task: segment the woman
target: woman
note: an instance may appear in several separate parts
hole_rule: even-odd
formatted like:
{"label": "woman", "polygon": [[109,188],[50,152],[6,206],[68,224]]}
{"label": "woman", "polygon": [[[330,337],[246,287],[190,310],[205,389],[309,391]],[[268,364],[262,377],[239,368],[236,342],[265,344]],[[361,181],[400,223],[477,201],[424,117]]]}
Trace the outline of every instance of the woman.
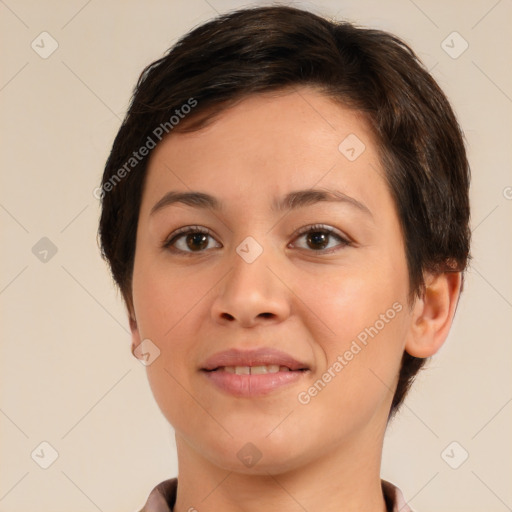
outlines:
{"label": "woman", "polygon": [[132,351],[147,367],[149,382],[160,409],[176,432],[179,477],[161,483],[151,492],[143,511],[285,510],[410,511],[397,487],[380,479],[382,444],[387,424],[402,402],[418,369],[443,345],[452,323],[469,254],[469,170],[461,131],[446,97],[406,44],[388,33],[327,20],[306,11],[288,7],[262,7],[231,12],[194,29],[142,73],[125,120],[115,140],[99,190],[102,201],[100,232],[102,250],[126,303],[132,335]]}

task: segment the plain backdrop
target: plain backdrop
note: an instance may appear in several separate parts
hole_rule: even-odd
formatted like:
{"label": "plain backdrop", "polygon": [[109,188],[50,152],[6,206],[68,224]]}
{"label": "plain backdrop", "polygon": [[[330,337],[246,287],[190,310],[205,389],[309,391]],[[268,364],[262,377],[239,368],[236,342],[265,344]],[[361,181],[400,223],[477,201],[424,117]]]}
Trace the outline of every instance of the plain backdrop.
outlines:
{"label": "plain backdrop", "polygon": [[[46,1],[0,0],[1,69],[0,74],[1,177],[0,194],[1,251],[0,262],[1,351],[0,356],[0,512],[133,511],[141,508],[154,485],[177,474],[173,433],[152,397],[143,366],[131,355],[129,330],[124,307],[99,254],[96,238],[99,204],[93,193],[142,67],[161,56],[183,33],[218,14],[245,5],[268,5],[227,0],[129,1],[98,0]],[[512,387],[511,382],[511,244],[512,178],[511,173],[512,49],[510,0],[430,1],[319,0],[310,2],[286,2],[322,14],[393,32],[411,44],[450,98],[465,133],[472,170],[472,202],[473,258],[451,335],[444,347],[421,374],[399,417],[390,425],[385,442],[382,476],[400,486],[409,504],[417,511],[499,512],[512,509],[511,460]]]}

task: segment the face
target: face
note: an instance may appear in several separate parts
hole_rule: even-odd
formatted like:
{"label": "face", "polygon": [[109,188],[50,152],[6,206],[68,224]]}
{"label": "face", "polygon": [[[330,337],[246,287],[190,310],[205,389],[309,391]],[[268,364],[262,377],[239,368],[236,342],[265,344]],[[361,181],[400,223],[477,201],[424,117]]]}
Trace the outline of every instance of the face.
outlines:
{"label": "face", "polygon": [[[372,133],[362,115],[334,103],[314,89],[302,88],[295,92],[255,95],[224,112],[210,125],[194,133],[173,133],[154,150],[148,167],[139,218],[133,279],[133,345],[145,340],[159,356],[147,366],[149,382],[160,409],[176,431],[178,448],[224,469],[265,474],[294,469],[323,457],[346,456],[350,451],[379,450],[411,320],[407,299],[409,287],[403,236]],[[200,196],[177,196],[194,192]]]}

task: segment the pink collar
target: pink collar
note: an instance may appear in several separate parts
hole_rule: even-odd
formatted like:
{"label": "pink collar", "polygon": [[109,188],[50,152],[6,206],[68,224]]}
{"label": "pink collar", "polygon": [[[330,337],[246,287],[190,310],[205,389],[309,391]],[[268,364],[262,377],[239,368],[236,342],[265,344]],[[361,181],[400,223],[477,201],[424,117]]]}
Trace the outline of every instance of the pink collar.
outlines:
{"label": "pink collar", "polygon": [[[171,512],[176,500],[177,484],[177,477],[164,481],[154,487],[149,496],[144,507],[139,512]],[[384,496],[389,508],[390,512],[413,512],[406,502],[400,489],[389,482],[382,480],[382,487]]]}

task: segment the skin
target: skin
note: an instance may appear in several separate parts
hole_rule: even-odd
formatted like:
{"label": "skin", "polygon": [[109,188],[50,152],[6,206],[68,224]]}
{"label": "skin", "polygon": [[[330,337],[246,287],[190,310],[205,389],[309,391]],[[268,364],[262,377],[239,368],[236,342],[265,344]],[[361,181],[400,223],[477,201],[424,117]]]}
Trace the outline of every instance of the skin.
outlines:
{"label": "skin", "polygon": [[[428,357],[438,350],[448,334],[460,288],[460,274],[426,275],[426,291],[412,304],[408,301],[409,287],[405,248],[396,209],[386,183],[375,140],[363,115],[335,103],[312,87],[252,96],[220,114],[211,125],[191,133],[172,132],[152,153],[140,209],[133,278],[133,306],[129,306],[133,349],[148,338],[160,349],[160,356],[147,367],[148,380],[160,409],[175,430],[179,469],[179,484],[175,511],[261,511],[386,511],[380,483],[380,465],[384,433],[404,349],[418,357]],[[199,369],[206,359],[221,349],[275,347],[309,365],[301,380],[260,398],[233,397],[213,386]],[[317,395],[303,405],[297,395],[312,386],[350,347],[353,340],[397,303],[403,307]],[[338,190],[363,204],[369,212],[348,202],[320,202],[287,212],[271,212],[271,201],[292,191],[308,188]],[[169,191],[204,191],[224,203],[220,212],[176,203],[149,214],[154,205]],[[186,235],[174,243],[175,251],[161,246],[178,228],[192,225],[210,229],[211,235],[203,247],[199,241],[187,246]],[[334,235],[327,235],[327,248],[296,231],[313,224],[323,224],[350,241],[344,244]],[[358,158],[351,162],[337,148],[349,134],[355,134],[367,147]],[[247,236],[252,236],[264,251],[249,264],[235,250]],[[262,458],[252,467],[245,466],[236,454],[247,442],[256,446]]]}

